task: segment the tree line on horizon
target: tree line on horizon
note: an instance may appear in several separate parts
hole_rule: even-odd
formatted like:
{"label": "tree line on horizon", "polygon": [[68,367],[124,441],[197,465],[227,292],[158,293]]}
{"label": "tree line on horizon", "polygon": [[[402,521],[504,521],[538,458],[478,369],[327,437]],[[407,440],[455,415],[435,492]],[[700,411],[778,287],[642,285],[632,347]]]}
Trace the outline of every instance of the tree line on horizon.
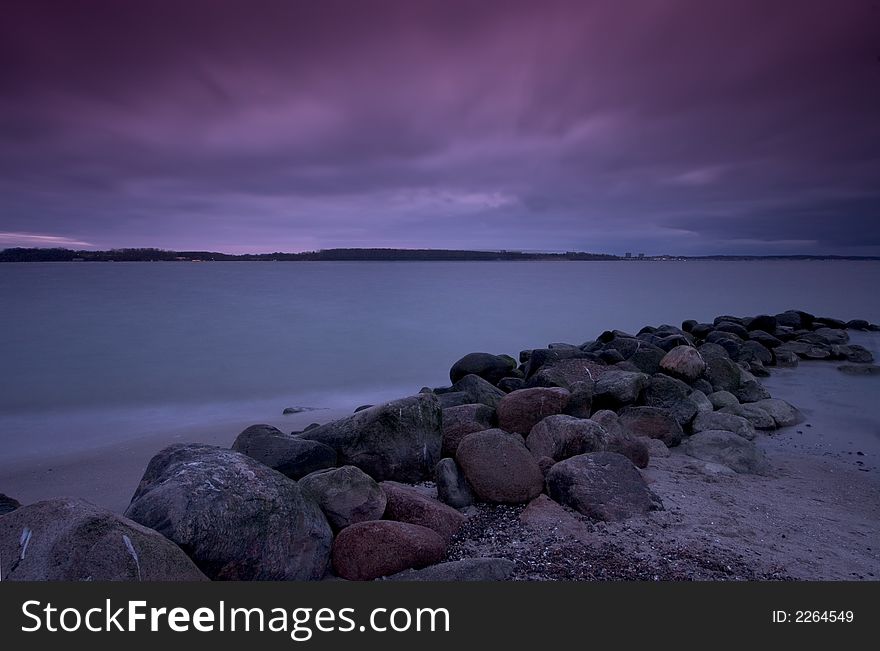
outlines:
{"label": "tree line on horizon", "polygon": [[807,260],[880,260],[879,256],[801,255],[755,255],[651,256],[635,258],[614,255],[582,252],[546,253],[503,250],[490,251],[428,249],[360,248],[341,248],[295,253],[230,254],[206,251],[177,251],[154,248],[126,248],[98,251],[57,248],[27,248],[17,247],[0,250],[0,262],[164,262],[187,261],[519,261],[542,260],[606,261],[643,260],[758,260],[762,259]]}
{"label": "tree line on horizon", "polygon": [[532,253],[516,251],[482,251],[427,249],[343,248],[297,253],[230,254],[205,251],[174,251],[155,248],[129,248],[100,251],[74,250],[63,248],[10,248],[0,251],[0,262],[96,261],[300,261],[470,261],[563,259],[580,260],[616,260],[619,256],[578,252],[554,253]]}

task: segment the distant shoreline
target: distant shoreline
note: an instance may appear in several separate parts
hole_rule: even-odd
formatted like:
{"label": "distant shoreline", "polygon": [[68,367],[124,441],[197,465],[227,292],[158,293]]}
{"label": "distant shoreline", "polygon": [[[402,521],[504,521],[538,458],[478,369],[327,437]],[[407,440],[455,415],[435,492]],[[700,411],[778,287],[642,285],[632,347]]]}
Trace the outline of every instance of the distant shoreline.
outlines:
{"label": "distant shoreline", "polygon": [[671,261],[813,261],[841,260],[846,261],[880,261],[880,256],[798,255],[726,255],[692,256],[664,255],[649,256],[641,254],[623,256],[583,252],[545,253],[502,250],[496,251],[445,250],[435,249],[362,249],[346,248],[297,253],[230,254],[206,251],[174,251],[150,248],[92,251],[55,248],[8,248],[0,251],[0,262],[217,262],[238,261],[281,262],[347,261],[368,262],[422,262],[429,261],[468,262],[483,261],[492,262],[529,261],[618,261],[622,262]]}

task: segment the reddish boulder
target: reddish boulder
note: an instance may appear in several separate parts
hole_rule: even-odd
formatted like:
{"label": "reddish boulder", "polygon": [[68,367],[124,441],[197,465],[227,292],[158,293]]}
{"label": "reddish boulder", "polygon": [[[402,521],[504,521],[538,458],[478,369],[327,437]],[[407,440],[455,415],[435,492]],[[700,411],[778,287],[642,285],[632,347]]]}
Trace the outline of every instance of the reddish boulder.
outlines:
{"label": "reddish boulder", "polygon": [[541,470],[535,458],[526,447],[521,436],[514,434],[510,434],[499,429],[491,429],[471,434],[464,438],[458,448],[456,455],[456,460],[477,498],[484,501],[515,504],[528,502],[543,491],[544,480]]}
{"label": "reddish boulder", "polygon": [[504,397],[497,406],[498,426],[505,431],[528,435],[532,428],[546,416],[563,413],[569,400],[570,394],[566,389],[555,387],[536,387],[514,391]]}
{"label": "reddish boulder", "polygon": [[331,556],[335,573],[343,579],[365,581],[397,573],[410,568],[420,568],[440,562],[445,556],[446,546],[441,536],[430,528],[408,523],[384,520],[356,523],[342,530],[337,536],[333,544]]}
{"label": "reddish boulder", "polygon": [[442,416],[442,438],[441,457],[454,457],[458,445],[463,438],[471,433],[491,428],[495,412],[493,408],[483,404],[466,404],[443,409]]}
{"label": "reddish boulder", "polygon": [[387,503],[384,514],[385,519],[420,525],[429,528],[441,535],[448,543],[463,524],[466,518],[457,510],[437,500],[430,498],[414,487],[390,481],[379,483],[387,498]]}

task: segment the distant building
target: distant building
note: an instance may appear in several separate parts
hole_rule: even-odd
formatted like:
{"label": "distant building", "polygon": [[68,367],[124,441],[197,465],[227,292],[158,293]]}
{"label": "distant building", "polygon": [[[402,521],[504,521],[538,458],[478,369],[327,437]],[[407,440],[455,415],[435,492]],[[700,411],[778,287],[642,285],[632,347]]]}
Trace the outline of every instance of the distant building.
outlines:
{"label": "distant building", "polygon": [[626,252],[625,254],[625,258],[628,259],[632,258],[632,253],[630,252]]}
{"label": "distant building", "polygon": [[638,256],[639,259],[643,259],[645,258],[645,254],[643,253],[639,253]]}

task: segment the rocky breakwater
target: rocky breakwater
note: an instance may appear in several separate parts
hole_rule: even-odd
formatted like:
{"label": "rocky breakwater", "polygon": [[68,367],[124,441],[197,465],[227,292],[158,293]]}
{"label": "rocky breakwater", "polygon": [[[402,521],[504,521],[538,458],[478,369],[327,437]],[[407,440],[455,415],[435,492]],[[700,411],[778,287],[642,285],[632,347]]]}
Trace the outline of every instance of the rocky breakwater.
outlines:
{"label": "rocky breakwater", "polygon": [[790,311],[753,317],[720,316],[711,323],[686,321],[680,326],[646,326],[634,334],[612,329],[581,345],[557,343],[519,353],[519,363],[510,356],[470,352],[451,366],[449,387],[425,388],[417,395],[362,409],[340,420],[289,434],[263,424],[246,428],[230,449],[195,444],[170,446],[152,458],[123,518],[78,500],[56,500],[21,507],[14,499],[0,496],[0,553],[6,579],[125,580],[316,580],[331,576],[349,580],[506,579],[517,572],[517,562],[509,558],[449,558],[449,549],[470,534],[468,521],[478,510],[519,508],[544,513],[578,512],[588,523],[649,519],[664,506],[642,475],[652,459],[684,454],[713,471],[755,476],[774,472],[757,440],[802,420],[796,407],[769,395],[759,379],[776,366],[794,367],[802,360],[842,360],[847,368],[873,368],[871,352],[849,341],[848,330],[879,330],[867,321],[844,321]]}

